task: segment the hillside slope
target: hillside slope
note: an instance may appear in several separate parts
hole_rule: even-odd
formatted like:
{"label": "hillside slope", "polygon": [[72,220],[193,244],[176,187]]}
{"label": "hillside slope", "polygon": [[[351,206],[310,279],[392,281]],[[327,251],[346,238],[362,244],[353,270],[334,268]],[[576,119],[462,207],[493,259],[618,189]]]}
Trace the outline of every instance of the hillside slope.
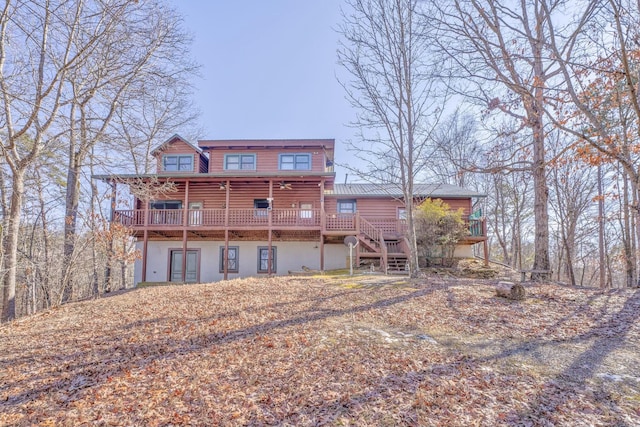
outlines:
{"label": "hillside slope", "polygon": [[615,291],[578,290],[552,285],[529,286],[527,300],[516,302],[495,297],[491,283],[476,280],[428,278],[414,283],[399,278],[302,278],[242,279],[210,284],[139,289],[97,300],[71,304],[0,327],[0,425],[474,425],[640,425],[640,290]]}

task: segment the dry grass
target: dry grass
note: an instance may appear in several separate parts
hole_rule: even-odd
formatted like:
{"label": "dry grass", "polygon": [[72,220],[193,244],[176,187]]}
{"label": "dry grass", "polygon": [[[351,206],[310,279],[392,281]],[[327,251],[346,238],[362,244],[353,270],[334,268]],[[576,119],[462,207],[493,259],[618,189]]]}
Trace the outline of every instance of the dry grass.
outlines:
{"label": "dry grass", "polygon": [[248,279],[200,285],[151,287],[97,300],[71,304],[0,327],[0,425],[444,425],[640,425],[640,324],[640,291],[603,292],[546,285],[529,286],[527,300],[516,302],[496,298],[489,282],[431,277],[414,283],[404,278],[358,277]]}

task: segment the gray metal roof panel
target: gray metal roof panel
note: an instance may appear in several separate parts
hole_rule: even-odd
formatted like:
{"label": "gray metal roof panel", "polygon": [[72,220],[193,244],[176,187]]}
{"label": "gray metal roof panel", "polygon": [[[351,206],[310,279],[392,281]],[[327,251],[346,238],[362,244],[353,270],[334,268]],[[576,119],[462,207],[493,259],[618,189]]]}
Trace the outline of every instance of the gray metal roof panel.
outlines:
{"label": "gray metal roof panel", "polygon": [[[400,186],[389,184],[353,183],[341,184],[335,183],[333,193],[327,194],[339,197],[343,196],[360,197],[402,197],[402,192]],[[486,195],[475,191],[449,184],[428,184],[420,183],[414,185],[414,195],[418,197],[458,198],[482,197],[486,197]]]}

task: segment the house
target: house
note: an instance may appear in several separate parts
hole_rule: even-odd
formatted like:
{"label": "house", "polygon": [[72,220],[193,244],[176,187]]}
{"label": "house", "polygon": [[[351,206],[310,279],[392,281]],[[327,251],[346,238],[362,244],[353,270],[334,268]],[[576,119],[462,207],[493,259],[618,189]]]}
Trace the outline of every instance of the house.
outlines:
{"label": "house", "polygon": [[[407,260],[405,237],[404,203],[398,190],[386,185],[335,183],[333,139],[259,140],[200,140],[196,146],[175,134],[152,152],[157,160],[157,173],[146,175],[104,175],[96,177],[106,181],[150,184],[172,182],[171,191],[138,195],[129,209],[113,209],[112,221],[129,227],[143,256],[135,263],[135,284],[146,281],[203,282],[258,275],[281,275],[304,269],[328,270],[348,267],[349,248],[343,244],[346,236],[355,236],[358,242],[354,255],[357,264],[372,263],[385,272],[391,269],[404,270]],[[483,218],[472,218],[473,204],[482,194],[449,185],[416,185],[416,198],[441,198],[454,209],[462,208],[469,222],[470,236],[458,247],[458,255],[471,256],[471,245],[487,241]]]}

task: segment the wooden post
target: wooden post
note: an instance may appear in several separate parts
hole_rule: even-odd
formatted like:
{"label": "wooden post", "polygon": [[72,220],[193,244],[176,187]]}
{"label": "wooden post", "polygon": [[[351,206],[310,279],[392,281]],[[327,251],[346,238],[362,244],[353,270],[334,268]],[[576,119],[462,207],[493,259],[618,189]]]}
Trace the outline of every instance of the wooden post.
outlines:
{"label": "wooden post", "polygon": [[227,228],[228,230],[229,224],[229,216],[230,210],[229,212],[230,196],[230,181],[228,180],[227,179],[225,187],[226,191],[225,200],[225,228]]}
{"label": "wooden post", "polygon": [[230,210],[229,206],[230,202],[230,181],[228,179],[225,186],[226,195],[225,193],[225,241],[223,261],[223,280],[228,280],[228,259],[229,237],[229,220]]}
{"label": "wooden post", "polygon": [[271,179],[269,182],[269,198],[268,221],[268,244],[267,248],[268,252],[267,259],[268,264],[267,269],[267,274],[270,275],[272,274],[272,227],[273,223],[272,218],[273,209],[272,211],[273,197],[273,182]]}
{"label": "wooden post", "polygon": [[[110,223],[113,222],[115,216],[116,202],[116,198],[117,186],[116,182],[112,180],[111,182],[110,180],[110,185],[112,190],[111,197],[110,221]],[[135,214],[134,212],[134,216],[135,218]]]}
{"label": "wooden post", "polygon": [[321,219],[320,228],[320,247],[319,245],[320,253],[320,270],[324,273],[324,251],[324,233],[326,230],[326,223],[325,200],[324,196],[325,190],[325,180],[321,179],[319,187],[320,187],[320,213]]}
{"label": "wooden post", "polygon": [[229,231],[227,227],[225,230],[225,244],[224,248],[223,265],[223,280],[228,280],[228,260],[229,238]]}
{"label": "wooden post", "polygon": [[188,211],[189,189],[189,183],[188,179],[185,183],[185,200],[183,208],[183,219],[182,223],[183,227],[182,248],[182,264],[181,279],[182,283],[185,283],[186,279],[187,248],[187,229],[186,229],[188,222]]}
{"label": "wooden post", "polygon": [[486,222],[486,218],[483,217],[481,220],[482,222],[482,230],[484,238],[483,243],[484,259],[484,263],[487,268],[489,265],[489,254],[487,238],[488,239],[487,233]]}
{"label": "wooden post", "polygon": [[324,265],[324,254],[325,250],[324,245],[324,237],[321,233],[320,240],[320,248],[319,246],[320,252],[320,269],[323,273],[325,268]]}
{"label": "wooden post", "polygon": [[148,240],[148,231],[146,228],[143,233],[143,241],[142,262],[142,274],[141,281],[146,283],[147,279],[147,262]]}
{"label": "wooden post", "polygon": [[[360,230],[361,230],[360,226],[361,226],[360,216],[358,211],[356,211],[355,216],[355,233],[357,237],[361,234]],[[360,256],[361,252],[360,251],[360,245],[356,245],[358,246],[355,246],[356,256],[356,264],[359,268],[360,264],[360,260],[361,262]],[[352,260],[350,260],[350,263],[352,263]]]}
{"label": "wooden post", "polygon": [[149,205],[150,201],[148,200],[141,200],[144,204],[143,210],[144,218],[143,222],[145,230],[147,229],[149,220]]}

